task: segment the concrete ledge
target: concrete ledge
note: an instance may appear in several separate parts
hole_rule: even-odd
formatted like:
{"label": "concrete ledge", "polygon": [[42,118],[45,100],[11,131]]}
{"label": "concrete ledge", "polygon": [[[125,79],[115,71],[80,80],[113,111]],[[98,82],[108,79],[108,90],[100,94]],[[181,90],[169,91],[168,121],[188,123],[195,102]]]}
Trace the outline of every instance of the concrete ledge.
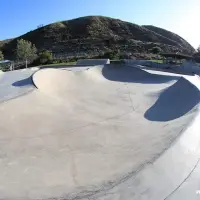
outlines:
{"label": "concrete ledge", "polygon": [[110,60],[108,59],[81,59],[77,61],[77,65],[101,65],[110,64]]}

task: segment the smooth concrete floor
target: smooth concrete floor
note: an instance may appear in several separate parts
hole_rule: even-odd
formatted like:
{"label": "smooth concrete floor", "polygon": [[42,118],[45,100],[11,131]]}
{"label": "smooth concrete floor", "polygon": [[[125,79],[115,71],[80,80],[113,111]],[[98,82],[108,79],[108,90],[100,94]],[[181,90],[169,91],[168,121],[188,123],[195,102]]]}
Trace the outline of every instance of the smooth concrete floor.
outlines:
{"label": "smooth concrete floor", "polygon": [[137,68],[129,67],[115,67],[111,66],[95,67],[82,71],[72,72],[59,69],[44,69],[37,72],[33,75],[33,83],[38,88],[23,96],[0,104],[0,144],[0,199],[26,199],[73,198],[78,197],[82,198],[86,195],[94,194],[98,191],[106,191],[137,172],[142,167],[158,158],[175,141],[191,122],[196,114],[199,98],[199,90],[188,81],[180,76],[174,76],[159,74],[152,74]]}

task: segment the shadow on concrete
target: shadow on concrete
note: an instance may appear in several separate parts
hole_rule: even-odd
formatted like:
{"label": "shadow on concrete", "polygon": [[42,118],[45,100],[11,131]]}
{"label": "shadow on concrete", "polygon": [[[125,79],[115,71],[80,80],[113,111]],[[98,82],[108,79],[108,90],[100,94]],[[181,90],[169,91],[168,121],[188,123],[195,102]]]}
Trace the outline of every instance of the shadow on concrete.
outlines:
{"label": "shadow on concrete", "polygon": [[28,86],[33,85],[32,77],[31,76],[25,79],[20,80],[13,83],[12,86],[19,87]]}
{"label": "shadow on concrete", "polygon": [[161,75],[156,74],[152,74],[141,69],[135,67],[123,65],[118,65],[120,66],[114,65],[106,65],[102,70],[102,75],[107,79],[112,81],[123,82],[141,83],[144,84],[156,84],[168,82],[173,80],[177,80],[181,77],[177,76]]}
{"label": "shadow on concrete", "polygon": [[180,78],[175,84],[162,91],[156,102],[153,106],[148,109],[144,115],[145,118],[151,121],[168,121],[173,120],[180,117],[184,115],[193,109],[200,101],[200,93],[197,87],[184,78]]}
{"label": "shadow on concrete", "polygon": [[159,72],[157,71],[164,72],[175,74],[186,75],[190,76],[194,76],[195,74],[192,72],[187,72],[182,70],[181,72],[181,70],[176,68],[176,66],[173,67],[175,68],[170,67],[166,68],[162,68],[156,67],[158,68],[152,67],[150,67],[142,66],[143,69],[154,71]]}

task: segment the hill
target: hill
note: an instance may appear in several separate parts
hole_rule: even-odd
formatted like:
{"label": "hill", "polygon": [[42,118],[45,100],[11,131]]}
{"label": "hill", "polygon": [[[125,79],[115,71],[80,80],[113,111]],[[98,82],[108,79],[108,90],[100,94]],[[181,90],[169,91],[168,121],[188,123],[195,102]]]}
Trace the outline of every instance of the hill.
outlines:
{"label": "hill", "polygon": [[83,17],[66,21],[58,22],[44,26],[4,43],[0,47],[3,51],[6,58],[13,58],[15,48],[18,39],[22,38],[30,41],[35,44],[39,51],[45,50],[49,50],[57,54],[64,53],[68,55],[87,54],[87,55],[100,53],[117,49],[122,52],[143,53],[149,53],[153,47],[160,47],[164,51],[180,52],[189,53],[189,54],[194,52],[194,48],[186,41],[179,36],[166,30],[152,26],[139,26],[139,25],[112,18],[99,16],[90,16],[86,17]]}
{"label": "hill", "polygon": [[188,42],[178,35],[174,33],[161,28],[156,27],[151,25],[151,26],[149,25],[145,25],[147,26],[142,26],[158,34],[163,36],[164,37],[176,42],[178,46],[179,45],[182,48],[190,49],[194,49],[193,48]]}
{"label": "hill", "polygon": [[5,40],[0,40],[0,49],[4,47],[3,46],[13,40],[14,39],[7,39]]}

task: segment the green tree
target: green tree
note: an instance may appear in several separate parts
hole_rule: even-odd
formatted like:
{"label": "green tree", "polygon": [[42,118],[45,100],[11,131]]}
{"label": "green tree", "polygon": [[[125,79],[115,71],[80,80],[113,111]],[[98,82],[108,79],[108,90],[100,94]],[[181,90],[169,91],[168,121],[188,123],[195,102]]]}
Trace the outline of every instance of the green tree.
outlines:
{"label": "green tree", "polygon": [[0,52],[0,61],[4,59],[4,56],[1,50]]}
{"label": "green tree", "polygon": [[48,64],[52,62],[53,58],[52,53],[50,51],[46,50],[42,52],[39,54],[39,63],[42,64]]}
{"label": "green tree", "polygon": [[103,58],[108,58],[114,60],[115,60],[119,59],[120,55],[120,51],[118,50],[114,50],[112,51],[111,49],[109,52],[108,50],[105,54],[104,52]]}
{"label": "green tree", "polygon": [[158,54],[162,52],[162,49],[161,48],[156,46],[157,47],[153,47],[151,50],[152,53],[154,54]]}
{"label": "green tree", "polygon": [[197,47],[197,52],[200,53],[200,44],[198,48]]}
{"label": "green tree", "polygon": [[35,45],[30,42],[23,39],[21,39],[17,41],[17,45],[16,54],[18,60],[21,60],[26,62],[26,67],[27,69],[27,64],[29,61],[33,61],[37,56],[37,50],[35,46]]}

